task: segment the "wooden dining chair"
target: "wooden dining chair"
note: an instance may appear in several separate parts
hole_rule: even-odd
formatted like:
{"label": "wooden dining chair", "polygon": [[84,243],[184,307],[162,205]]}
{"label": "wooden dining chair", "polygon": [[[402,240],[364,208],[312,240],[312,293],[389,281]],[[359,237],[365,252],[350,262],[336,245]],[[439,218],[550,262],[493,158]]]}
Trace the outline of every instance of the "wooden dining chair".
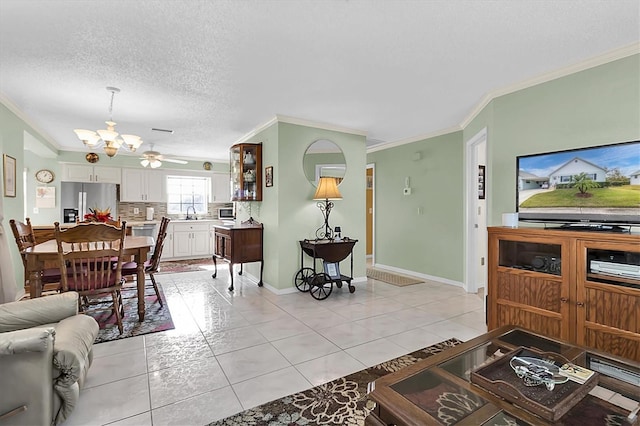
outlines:
{"label": "wooden dining chair", "polygon": [[55,237],[57,242],[58,254],[62,269],[62,291],[75,291],[79,293],[79,310],[86,314],[93,306],[107,304],[102,298],[110,295],[112,302],[107,309],[99,308],[94,310],[111,310],[115,316],[121,335],[123,330],[124,307],[122,303],[121,289],[123,280],[121,271],[126,225],[125,221],[120,228],[103,223],[81,223],[65,230],[61,230],[58,222],[55,222]]}
{"label": "wooden dining chair", "polygon": [[[160,296],[159,290],[154,276],[159,270],[159,266],[165,239],[167,234],[166,230],[169,223],[170,219],[166,217],[162,217],[153,253],[150,259],[144,262],[145,274],[149,275],[152,285],[157,297],[160,306],[163,306],[163,302]],[[123,276],[136,276],[138,264],[135,261],[124,263],[122,267],[122,272]]]}
{"label": "wooden dining chair", "polygon": [[[30,218],[26,218],[26,223],[21,222],[11,219],[10,224],[14,237],[23,262],[24,270],[24,282],[25,294],[30,294],[29,276],[27,270],[27,260],[25,252],[29,248],[34,247],[37,243],[30,220]],[[61,272],[60,268],[45,268],[41,274],[41,279],[43,287],[43,293],[59,292],[61,279]]]}

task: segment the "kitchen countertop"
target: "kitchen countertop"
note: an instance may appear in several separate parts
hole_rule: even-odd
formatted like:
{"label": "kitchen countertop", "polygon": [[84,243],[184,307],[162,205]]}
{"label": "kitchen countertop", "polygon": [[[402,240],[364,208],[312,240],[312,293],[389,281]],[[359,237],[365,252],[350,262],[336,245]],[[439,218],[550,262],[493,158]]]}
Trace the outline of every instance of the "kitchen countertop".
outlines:
{"label": "kitchen countertop", "polygon": [[[210,219],[205,219],[192,220],[180,219],[171,219],[170,223],[205,223],[222,224],[226,224],[230,221],[215,219]],[[121,218],[121,221],[126,221],[127,227],[132,226],[137,226],[149,224],[158,224],[162,221],[158,220],[147,221],[133,220],[130,221],[124,218]],[[54,229],[54,224],[46,225],[33,225],[32,223],[32,228],[39,230]],[[60,223],[60,227],[63,229],[75,226],[75,223]]]}

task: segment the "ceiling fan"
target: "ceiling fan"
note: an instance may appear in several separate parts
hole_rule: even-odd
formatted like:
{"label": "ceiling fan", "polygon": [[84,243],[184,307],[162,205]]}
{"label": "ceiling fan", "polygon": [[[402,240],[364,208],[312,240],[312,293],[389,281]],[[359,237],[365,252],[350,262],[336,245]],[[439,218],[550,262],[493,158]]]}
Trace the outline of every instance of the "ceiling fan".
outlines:
{"label": "ceiling fan", "polygon": [[146,151],[142,153],[141,161],[140,163],[143,167],[147,167],[156,168],[161,166],[163,161],[179,164],[188,164],[187,161],[178,159],[168,158],[159,152],[153,150],[153,145],[151,145],[151,150]]}

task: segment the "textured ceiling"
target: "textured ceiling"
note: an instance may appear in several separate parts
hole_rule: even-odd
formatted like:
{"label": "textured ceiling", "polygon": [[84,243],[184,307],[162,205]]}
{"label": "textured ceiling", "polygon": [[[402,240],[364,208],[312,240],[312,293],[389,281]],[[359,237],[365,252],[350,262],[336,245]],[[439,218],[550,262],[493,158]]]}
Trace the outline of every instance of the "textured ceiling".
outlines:
{"label": "textured ceiling", "polygon": [[[108,118],[109,96],[105,86],[117,86],[123,91],[114,100],[113,117],[119,132],[142,135],[146,150],[151,142],[163,154],[191,158],[228,160],[227,147],[277,114],[366,131],[369,143],[397,141],[458,126],[488,93],[640,41],[640,4],[637,0],[415,1],[396,0],[200,1],[56,1],[0,0],[0,93],[62,149],[82,149],[73,128],[99,129]],[[173,136],[150,131],[152,127],[175,130]]]}

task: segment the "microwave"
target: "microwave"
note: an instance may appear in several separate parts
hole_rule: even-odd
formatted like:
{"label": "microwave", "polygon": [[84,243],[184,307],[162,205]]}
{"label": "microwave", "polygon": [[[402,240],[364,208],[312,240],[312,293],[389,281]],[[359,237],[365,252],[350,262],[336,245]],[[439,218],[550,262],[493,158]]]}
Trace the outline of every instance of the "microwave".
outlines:
{"label": "microwave", "polygon": [[234,211],[234,207],[226,207],[222,208],[218,208],[218,219],[222,220],[227,219],[235,219]]}

